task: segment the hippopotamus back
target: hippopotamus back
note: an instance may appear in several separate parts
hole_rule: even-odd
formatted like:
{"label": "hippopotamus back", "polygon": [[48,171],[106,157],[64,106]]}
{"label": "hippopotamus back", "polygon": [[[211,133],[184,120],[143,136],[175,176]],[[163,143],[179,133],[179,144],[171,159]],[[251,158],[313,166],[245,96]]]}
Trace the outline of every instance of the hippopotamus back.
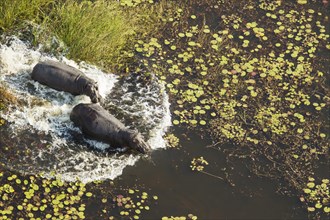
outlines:
{"label": "hippopotamus back", "polygon": [[143,153],[150,151],[150,146],[144,141],[140,133],[136,131],[126,128],[125,125],[99,105],[97,104],[79,104],[74,107],[70,115],[70,119],[74,122],[75,125],[81,128],[82,132],[91,138],[104,142],[109,143],[112,147],[117,148],[121,148],[126,147],[131,148]]}
{"label": "hippopotamus back", "polygon": [[68,92],[74,95],[79,95],[84,94],[90,97],[93,103],[99,102],[101,98],[98,91],[97,83],[85,75],[77,69],[73,67],[59,62],[51,61],[44,61],[46,62],[41,62],[36,65],[33,69],[31,75],[32,79],[33,79],[56,90]]}

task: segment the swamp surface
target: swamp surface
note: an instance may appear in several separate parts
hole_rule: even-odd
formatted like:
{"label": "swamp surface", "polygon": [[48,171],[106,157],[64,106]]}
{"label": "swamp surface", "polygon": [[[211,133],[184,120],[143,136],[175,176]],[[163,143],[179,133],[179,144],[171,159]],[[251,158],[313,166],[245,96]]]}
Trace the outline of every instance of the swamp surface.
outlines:
{"label": "swamp surface", "polygon": [[[37,0],[30,4],[25,0],[1,0],[0,8],[0,219],[191,219],[329,219],[330,207],[329,178],[330,91],[329,52],[329,2],[325,0],[260,0],[256,1],[214,0],[168,1],[164,0],[76,1]],[[50,59],[73,66],[98,83],[101,95],[104,99],[103,107],[131,128],[139,130],[152,147],[152,155],[146,156],[106,150],[109,145],[86,138],[68,118],[74,105],[91,102],[87,96],[74,96],[48,88],[32,80],[30,74],[35,63]]]}

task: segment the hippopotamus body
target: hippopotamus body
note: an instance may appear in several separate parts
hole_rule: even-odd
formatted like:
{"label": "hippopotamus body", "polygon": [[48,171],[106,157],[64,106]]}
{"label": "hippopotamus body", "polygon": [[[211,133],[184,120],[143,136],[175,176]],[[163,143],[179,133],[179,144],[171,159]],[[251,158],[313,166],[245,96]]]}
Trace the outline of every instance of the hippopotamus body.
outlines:
{"label": "hippopotamus body", "polygon": [[111,147],[116,148],[122,148],[127,147],[135,150],[142,153],[146,153],[150,151],[150,146],[144,141],[142,136],[139,132],[126,128],[124,124],[119,121],[119,120],[109,113],[99,105],[90,103],[91,104],[79,104],[74,107],[70,115],[70,119],[74,122],[74,124],[80,128],[84,134],[94,139],[110,144]]}
{"label": "hippopotamus body", "polygon": [[41,62],[36,65],[33,69],[31,76],[32,78],[40,83],[48,86],[56,90],[68,92],[74,95],[80,95],[84,94],[90,97],[92,102],[96,103],[101,101],[101,97],[98,91],[98,87],[96,82],[89,78],[76,68],[69,66],[65,64],[53,61],[44,61],[46,62]]}

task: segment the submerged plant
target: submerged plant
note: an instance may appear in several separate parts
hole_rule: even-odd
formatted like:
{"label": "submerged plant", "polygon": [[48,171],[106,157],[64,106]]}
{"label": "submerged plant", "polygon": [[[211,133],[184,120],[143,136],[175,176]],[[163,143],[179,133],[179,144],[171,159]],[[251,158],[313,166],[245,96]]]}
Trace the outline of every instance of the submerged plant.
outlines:
{"label": "submerged plant", "polygon": [[165,141],[166,139],[168,145],[173,148],[175,148],[179,147],[179,138],[177,137],[173,134],[167,134],[165,138]]}
{"label": "submerged plant", "polygon": [[[315,168],[328,153],[329,143],[327,116],[330,102],[330,95],[327,83],[329,57],[323,55],[328,53],[329,47],[328,19],[322,3],[313,0],[281,1],[260,0],[256,1],[196,0],[171,3],[164,1],[154,1],[122,0],[118,2],[101,0],[91,1],[56,1],[51,5],[52,13],[40,13],[45,9],[42,5],[52,1],[34,1],[42,6],[34,6],[26,13],[12,8],[19,1],[24,7],[23,0],[17,1],[11,6],[12,1],[2,0],[0,4],[0,29],[6,30],[26,19],[36,19],[41,14],[43,24],[55,33],[66,45],[71,57],[99,64],[115,71],[154,72],[165,85],[173,104],[173,124],[196,128],[208,131],[217,142],[221,144],[220,150],[227,154],[229,161],[232,157],[249,159],[247,165],[254,174],[285,182],[287,186],[286,192],[303,192],[302,200],[308,205],[308,211],[316,215],[329,213],[329,181],[325,179],[318,183],[312,178]],[[25,181],[5,172],[0,172],[2,205],[1,214],[9,217],[18,210],[33,219],[39,210],[44,209],[42,218],[65,217],[84,218],[86,206],[77,201],[88,201],[94,198],[94,193],[77,190],[80,186],[59,183],[51,188],[46,179],[45,188],[41,187],[39,177]],[[147,210],[142,201],[146,195],[135,190],[129,190],[127,196],[117,195],[101,199],[104,206],[101,213],[110,214],[106,207],[108,201],[115,203],[115,208],[120,210],[119,215],[140,218],[140,206]],[[210,165],[203,157],[193,158],[191,165],[192,170],[223,179],[204,170]],[[177,143],[177,139],[169,135],[169,142]],[[13,199],[19,200],[21,204],[13,206]],[[183,217],[163,217],[166,219],[187,218]],[[46,199],[47,207],[44,207],[42,198]],[[230,143],[230,147],[223,149],[226,143]]]}
{"label": "submerged plant", "polygon": [[120,0],[120,5],[125,6],[131,7],[135,7],[142,3],[154,3],[154,1],[152,0]]}
{"label": "submerged plant", "polygon": [[[209,164],[204,158],[204,157],[200,156],[202,157],[194,158],[191,162],[191,163],[190,167],[192,171],[196,171],[207,175],[221,180],[225,180],[225,178],[213,174],[204,170],[206,166],[210,165]],[[227,181],[232,185],[230,186],[235,186],[228,180]]]}
{"label": "submerged plant", "polygon": [[192,214],[188,214],[187,216],[171,216],[169,217],[165,216],[160,219],[162,220],[197,220],[198,218],[198,217]]}
{"label": "submerged plant", "polygon": [[[113,198],[113,202],[115,203],[115,207],[119,208],[119,212],[120,216],[126,216],[132,219],[140,219],[142,214],[149,211],[150,209],[150,205],[151,201],[156,201],[158,200],[158,196],[151,196],[146,192],[142,192],[138,189],[128,189],[127,194],[127,196],[121,195],[123,194],[118,195]],[[107,203],[107,199],[103,199],[101,203]]]}
{"label": "submerged plant", "polygon": [[14,174],[9,175],[0,175],[0,196],[3,200],[0,204],[0,217],[3,219],[21,219],[27,216],[30,218],[48,219],[53,218],[61,218],[84,219],[85,215],[84,213],[86,205],[80,201],[92,196],[92,193],[87,191],[85,184],[77,182],[75,183],[66,183],[58,179],[54,179],[50,180],[41,178],[38,176],[28,176],[24,177]]}
{"label": "submerged plant", "polygon": [[[221,2],[222,8],[214,7],[215,3],[211,0],[203,3],[193,1],[180,7],[186,14],[179,13],[170,14],[166,20],[168,28],[165,36],[153,36],[148,39],[139,40],[135,45],[136,51],[143,59],[142,64],[157,74],[163,82],[164,81],[173,101],[174,125],[188,125],[193,128],[208,129],[218,143],[231,143],[232,147],[226,150],[231,156],[252,158],[249,165],[251,171],[258,175],[278,179],[283,177],[291,188],[302,190],[305,177],[311,175],[316,165],[327,153],[329,145],[325,131],[330,128],[322,121],[329,106],[329,89],[326,85],[325,69],[329,59],[319,54],[326,53],[329,36],[325,28],[328,17],[312,9],[312,4],[298,10],[294,8],[304,2],[269,1],[265,0],[244,2],[244,5],[234,3],[240,10],[229,10],[232,4],[229,0]],[[193,170],[204,172],[205,163],[203,159],[194,158],[191,166]],[[198,5],[206,6],[212,16],[205,15],[193,9]],[[214,27],[212,20],[218,24]],[[198,125],[208,125],[203,128]],[[323,57],[317,60],[317,56]]]}
{"label": "submerged plant", "polygon": [[316,185],[314,177],[309,177],[308,179],[308,183],[306,184],[306,188],[303,189],[305,195],[300,198],[303,202],[306,202],[308,207],[307,210],[310,212],[314,212],[318,209],[319,210],[323,210],[325,214],[326,213],[330,213],[330,202],[329,183],[329,179],[322,179],[321,183]]}

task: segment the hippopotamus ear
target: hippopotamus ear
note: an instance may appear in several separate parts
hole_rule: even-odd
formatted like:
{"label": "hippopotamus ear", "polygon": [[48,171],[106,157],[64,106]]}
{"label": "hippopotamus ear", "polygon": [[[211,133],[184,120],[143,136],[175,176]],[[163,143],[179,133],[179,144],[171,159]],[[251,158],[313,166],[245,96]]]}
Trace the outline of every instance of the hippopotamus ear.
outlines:
{"label": "hippopotamus ear", "polygon": [[91,91],[93,87],[93,84],[89,82],[84,85],[84,90],[87,91]]}
{"label": "hippopotamus ear", "polygon": [[128,132],[130,139],[133,139],[140,133],[136,130],[128,130]]}
{"label": "hippopotamus ear", "polygon": [[99,95],[98,87],[97,83],[93,81],[94,82],[91,82],[87,83],[84,87],[85,94],[89,96],[90,97],[92,102],[95,103],[102,101],[101,98],[100,93]]}
{"label": "hippopotamus ear", "polygon": [[98,83],[95,81],[94,80],[91,84],[94,89],[98,91]]}

